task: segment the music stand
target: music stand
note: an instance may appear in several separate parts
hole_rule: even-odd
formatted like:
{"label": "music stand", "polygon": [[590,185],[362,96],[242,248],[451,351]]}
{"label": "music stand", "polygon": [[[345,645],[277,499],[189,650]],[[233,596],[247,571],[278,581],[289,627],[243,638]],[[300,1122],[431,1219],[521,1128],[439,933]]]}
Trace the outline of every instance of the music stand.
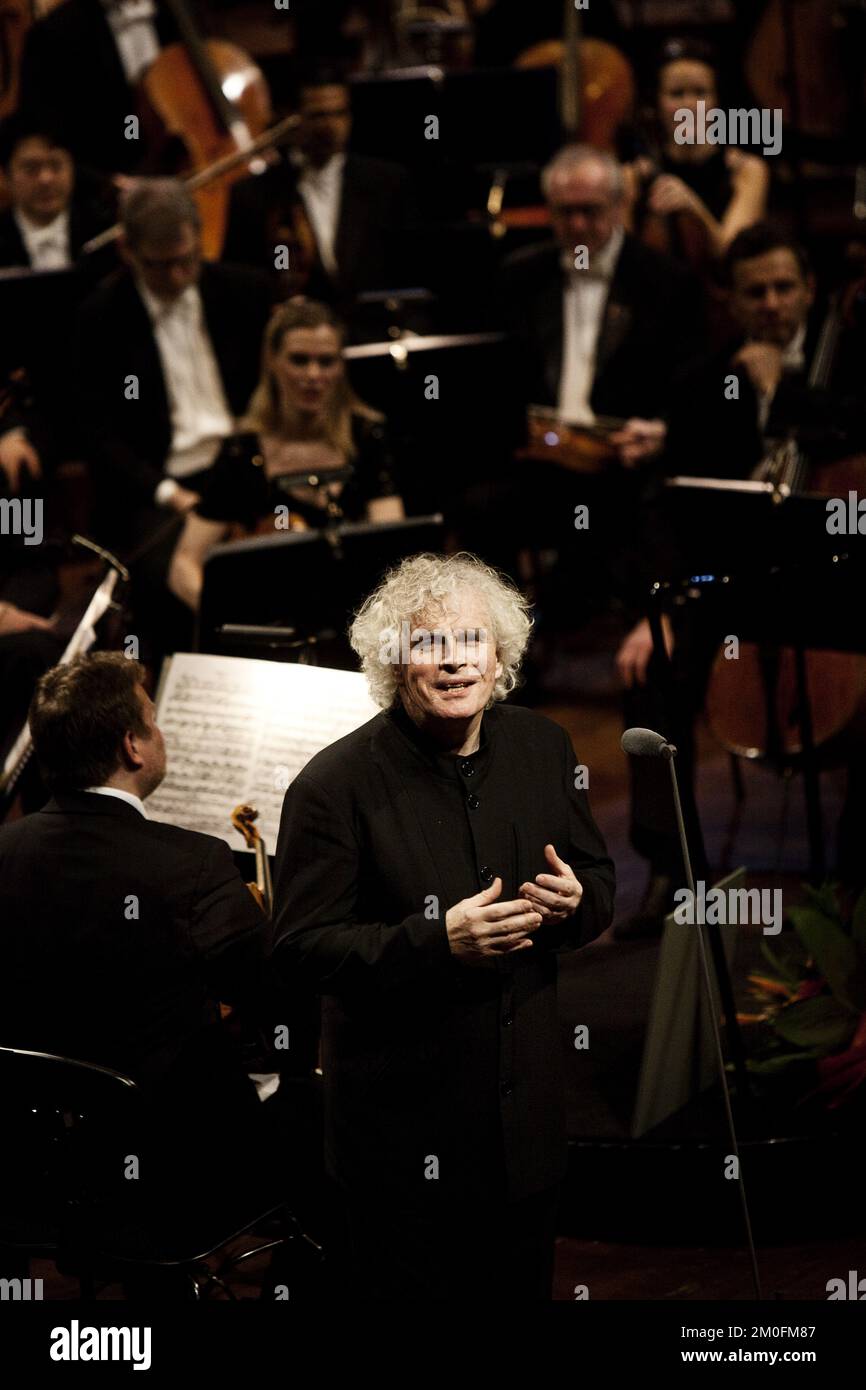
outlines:
{"label": "music stand", "polygon": [[[226,655],[241,648],[248,656],[256,646],[258,656],[282,659],[284,652],[308,653],[314,647],[323,652],[323,664],[353,669],[356,663],[344,637],[353,614],[390,566],[419,551],[442,548],[443,518],[437,514],[384,523],[343,523],[326,531],[286,532],[215,546],[206,560],[195,651]],[[273,628],[283,629],[277,638]]]}
{"label": "music stand", "polygon": [[799,732],[812,880],[819,883],[824,876],[824,843],[817,761],[805,661],[805,648],[864,650],[864,628],[859,629],[844,605],[826,600],[829,593],[837,595],[856,568],[862,576],[866,544],[860,535],[834,536],[827,530],[827,497],[803,492],[782,497],[771,483],[743,480],[677,477],[667,480],[667,499],[683,558],[677,582],[655,585],[649,615],[656,655],[666,672],[670,667],[661,630],[661,612],[677,602],[700,602],[705,620],[723,636],[732,631],[742,640],[792,646],[795,656]]}

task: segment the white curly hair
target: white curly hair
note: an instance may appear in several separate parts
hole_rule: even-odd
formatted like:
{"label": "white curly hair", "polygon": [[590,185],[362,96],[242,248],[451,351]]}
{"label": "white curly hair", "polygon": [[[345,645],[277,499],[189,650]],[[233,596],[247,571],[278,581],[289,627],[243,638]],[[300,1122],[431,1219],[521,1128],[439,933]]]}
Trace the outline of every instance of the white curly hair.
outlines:
{"label": "white curly hair", "polygon": [[482,600],[489,619],[491,636],[502,671],[495,681],[491,703],[503,699],[516,687],[531,628],[530,603],[507,577],[471,553],[463,551],[449,556],[425,552],[405,559],[387,573],[375,591],[369,595],[356,614],[349,630],[350,642],[361,663],[373,700],[384,709],[393,705],[399,687],[397,667],[392,660],[383,659],[383,646],[410,626],[447,611],[447,600],[459,593],[470,592]]}

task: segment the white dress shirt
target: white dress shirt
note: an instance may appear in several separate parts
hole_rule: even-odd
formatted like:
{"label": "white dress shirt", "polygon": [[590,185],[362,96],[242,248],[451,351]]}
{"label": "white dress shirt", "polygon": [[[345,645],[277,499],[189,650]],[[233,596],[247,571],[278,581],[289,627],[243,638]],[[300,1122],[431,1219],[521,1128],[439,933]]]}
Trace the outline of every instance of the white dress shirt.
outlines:
{"label": "white dress shirt", "polygon": [[83,789],[86,793],[110,796],[123,800],[135,808],[145,819],[149,819],[142,800],[134,794],[121,789],[107,786],[94,786]]}
{"label": "white dress shirt", "polygon": [[134,85],[145,70],[159,54],[161,46],[155,23],[156,11],[154,0],[102,0],[109,26],[112,32],[125,75],[130,85]]}
{"label": "white dress shirt", "polygon": [[150,317],[162,366],[171,415],[172,443],[165,467],[168,476],[157,488],[157,501],[163,503],[167,498],[172,480],[181,480],[212,465],[223,440],[234,431],[235,423],[227,402],[218,365],[206,326],[200,292],[196,285],[191,285],[174,301],[159,301],[139,280],[138,289]]}
{"label": "white dress shirt", "polygon": [[25,246],[32,270],[66,269],[72,264],[69,236],[69,212],[66,208],[49,224],[41,226],[33,222],[19,209],[14,209],[13,216]]}
{"label": "white dress shirt", "polygon": [[575,269],[573,256],[569,255],[566,262],[567,277],[563,297],[563,349],[558,401],[558,411],[564,421],[575,424],[592,424],[596,418],[589,403],[595,375],[595,362],[598,339],[611,281],[624,239],[623,228],[616,228],[602,248],[589,257],[588,270]]}
{"label": "white dress shirt", "polygon": [[321,261],[329,275],[335,275],[338,269],[335,252],[336,239],[342,198],[342,181],[346,155],[341,152],[332,156],[321,168],[305,165],[296,185],[304,203],[315,237]]}

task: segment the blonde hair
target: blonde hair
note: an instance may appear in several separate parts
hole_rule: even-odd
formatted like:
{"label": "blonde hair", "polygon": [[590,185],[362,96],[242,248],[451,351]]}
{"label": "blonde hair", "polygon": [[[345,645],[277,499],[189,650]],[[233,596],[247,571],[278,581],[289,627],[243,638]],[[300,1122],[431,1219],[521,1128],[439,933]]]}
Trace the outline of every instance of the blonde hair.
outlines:
{"label": "blonde hair", "polygon": [[[298,413],[283,403],[272,368],[273,358],[279,353],[288,334],[298,329],[330,328],[336,333],[341,349],[345,338],[345,328],[328,306],[315,301],[292,300],[275,307],[264,333],[260,378],[244,415],[239,424],[241,429],[291,438],[299,432]],[[382,421],[384,417],[361,401],[352,388],[344,371],[324,409],[322,437],[348,460],[356,457],[352,428],[354,415],[372,422]]]}
{"label": "blonde hair", "polygon": [[359,657],[373,700],[383,708],[391,707],[398,690],[398,676],[394,661],[383,659],[383,648],[410,623],[446,607],[446,600],[461,592],[472,592],[483,601],[489,617],[497,659],[503,669],[496,679],[490,703],[503,699],[517,686],[520,666],[527,647],[532,624],[529,601],[506,576],[465,550],[450,556],[425,552],[408,558],[389,571],[375,591],[361,604],[349,631],[351,646]]}

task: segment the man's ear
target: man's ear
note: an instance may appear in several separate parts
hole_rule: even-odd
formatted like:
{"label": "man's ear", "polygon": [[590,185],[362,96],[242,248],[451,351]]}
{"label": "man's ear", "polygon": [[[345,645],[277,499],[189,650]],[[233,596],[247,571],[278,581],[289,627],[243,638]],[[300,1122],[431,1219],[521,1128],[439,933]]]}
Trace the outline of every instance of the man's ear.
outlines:
{"label": "man's ear", "polygon": [[128,729],[124,735],[121,747],[121,756],[124,766],[131,771],[137,771],[144,763],[144,759],[140,751],[141,736]]}

